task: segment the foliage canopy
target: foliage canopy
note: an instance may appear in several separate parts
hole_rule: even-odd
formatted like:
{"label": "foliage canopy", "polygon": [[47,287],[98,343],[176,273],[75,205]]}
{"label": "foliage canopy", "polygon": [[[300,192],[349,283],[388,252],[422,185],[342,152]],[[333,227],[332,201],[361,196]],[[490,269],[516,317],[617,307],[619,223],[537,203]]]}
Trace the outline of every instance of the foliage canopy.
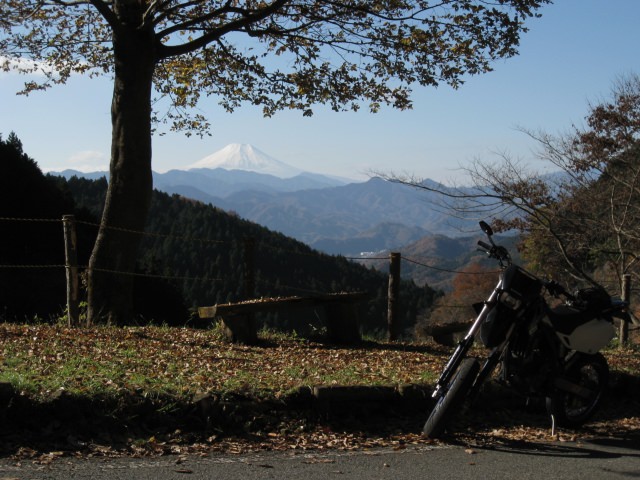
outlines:
{"label": "foliage canopy", "polygon": [[201,114],[190,115],[202,95],[214,95],[226,110],[232,111],[245,101],[260,106],[266,116],[282,109],[298,109],[311,116],[313,104],[328,104],[333,110],[360,109],[360,99],[367,100],[372,111],[387,103],[402,109],[411,107],[410,93],[413,85],[437,85],[444,82],[457,88],[465,75],[488,72],[494,59],[514,56],[525,23],[546,0],[503,0],[493,3],[465,0],[453,0],[438,2],[397,0],[299,1],[123,0],[5,0],[0,7],[0,52],[3,69],[44,75],[26,82],[24,93],[65,82],[72,74],[115,75],[118,57],[114,53],[114,33],[131,27],[137,34],[150,37],[150,53],[156,65],[153,78],[156,95],[153,105],[168,107],[168,111],[156,112],[156,120],[170,123],[173,128],[206,133],[210,127]]}

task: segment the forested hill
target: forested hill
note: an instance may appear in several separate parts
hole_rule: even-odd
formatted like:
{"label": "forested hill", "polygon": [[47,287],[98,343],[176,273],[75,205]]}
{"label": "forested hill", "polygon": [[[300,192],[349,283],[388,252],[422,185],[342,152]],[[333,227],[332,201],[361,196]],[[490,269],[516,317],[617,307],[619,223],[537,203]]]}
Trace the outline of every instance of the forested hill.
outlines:
{"label": "forested hill", "polygon": [[[243,261],[246,239],[254,239],[255,297],[266,297],[349,291],[364,291],[370,293],[370,300],[362,305],[361,317],[364,334],[376,334],[386,329],[388,275],[359,265],[344,258],[320,254],[304,244],[206,204],[154,191],[150,215],[139,255],[138,275],[134,277],[135,322],[155,321],[174,325],[199,324],[193,313],[194,307],[244,299]],[[23,153],[20,140],[13,133],[6,140],[0,139],[0,225],[3,233],[0,240],[0,318],[7,321],[58,318],[63,314],[65,299],[64,255],[61,220],[64,214],[74,213],[77,218],[79,265],[86,265],[94,241],[107,187],[107,180],[68,179],[42,174],[35,161]],[[403,282],[401,288],[402,325],[407,332],[411,332],[417,313],[431,306],[434,293],[429,287],[418,288],[413,282]],[[313,311],[293,318],[272,315],[263,319],[267,325],[298,329],[316,315]]]}
{"label": "forested hill", "polygon": [[[254,242],[255,286],[255,297],[266,297],[349,291],[367,291],[371,297],[361,313],[365,332],[373,335],[386,329],[387,292],[388,278],[386,274],[364,267],[344,258],[319,253],[302,243],[206,204],[177,196],[154,191],[151,210],[140,253],[140,270],[165,277],[181,292],[185,303],[189,308],[244,299],[244,281],[243,264],[247,240]],[[78,207],[90,209],[97,217],[101,209],[107,184],[105,180],[88,180],[74,177],[68,180],[58,178],[72,194]],[[403,282],[401,296],[403,324],[406,330],[410,331],[418,313],[431,305],[434,293],[429,287],[418,287],[412,282]],[[268,324],[289,327],[298,325],[284,325],[288,320],[273,315],[265,320]]]}

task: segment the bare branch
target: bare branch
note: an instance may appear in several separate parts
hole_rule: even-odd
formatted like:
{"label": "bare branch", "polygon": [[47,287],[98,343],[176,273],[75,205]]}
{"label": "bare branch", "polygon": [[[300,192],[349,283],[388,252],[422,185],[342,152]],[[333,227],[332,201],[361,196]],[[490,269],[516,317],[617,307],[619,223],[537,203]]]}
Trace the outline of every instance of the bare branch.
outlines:
{"label": "bare branch", "polygon": [[[162,46],[160,50],[160,58],[166,58],[192,52],[201,48],[220,38],[229,32],[238,31],[246,28],[252,24],[264,20],[273,14],[284,5],[290,0],[275,0],[264,8],[253,10],[235,10],[241,14],[242,18],[228,23],[220,27],[209,30],[202,36],[184,44],[175,46]],[[160,38],[167,36],[181,29],[187,29],[195,23],[202,23],[220,14],[215,11],[212,13],[185,23],[160,32],[156,35]],[[224,8],[231,9],[229,1]]]}
{"label": "bare branch", "polygon": [[88,0],[100,13],[110,26],[114,27],[118,24],[118,20],[115,14],[106,2],[102,0]]}

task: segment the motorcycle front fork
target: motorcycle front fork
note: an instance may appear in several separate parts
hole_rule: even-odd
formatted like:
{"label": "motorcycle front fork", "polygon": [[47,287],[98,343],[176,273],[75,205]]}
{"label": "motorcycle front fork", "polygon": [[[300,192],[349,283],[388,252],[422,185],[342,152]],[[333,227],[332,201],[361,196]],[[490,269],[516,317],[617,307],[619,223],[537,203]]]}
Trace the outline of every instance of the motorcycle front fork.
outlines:
{"label": "motorcycle front fork", "polygon": [[468,336],[459,342],[455,350],[442,372],[436,384],[436,386],[432,395],[433,398],[439,398],[444,390],[441,389],[446,388],[460,364],[473,344],[475,338]]}
{"label": "motorcycle front fork", "polygon": [[[438,398],[443,388],[448,385],[461,362],[466,356],[473,343],[474,338],[466,338],[460,342],[449,360],[436,384],[436,388],[433,394],[433,398]],[[470,390],[468,396],[472,400],[476,398],[481,386],[484,382],[491,374],[499,362],[503,350],[496,347],[491,352],[485,361],[480,371],[476,377]]]}
{"label": "motorcycle front fork", "polygon": [[472,402],[476,399],[481,387],[484,383],[486,379],[490,377],[495,368],[498,364],[501,358],[502,350],[496,347],[491,352],[485,361],[480,370],[468,394],[468,399]]}
{"label": "motorcycle front fork", "polygon": [[432,397],[439,398],[448,387],[449,383],[466,355],[472,346],[482,324],[491,310],[495,306],[499,294],[501,290],[501,280],[493,291],[488,300],[482,303],[482,307],[477,317],[473,323],[464,339],[460,341],[454,352],[450,358],[441,375],[436,384]]}

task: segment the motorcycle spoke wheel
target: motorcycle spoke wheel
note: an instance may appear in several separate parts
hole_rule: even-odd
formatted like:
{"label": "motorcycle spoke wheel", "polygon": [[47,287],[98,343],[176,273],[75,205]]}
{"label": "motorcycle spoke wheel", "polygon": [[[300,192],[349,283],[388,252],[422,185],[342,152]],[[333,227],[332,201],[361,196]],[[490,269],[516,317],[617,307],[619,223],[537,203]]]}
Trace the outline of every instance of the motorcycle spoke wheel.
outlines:
{"label": "motorcycle spoke wheel", "polygon": [[584,423],[595,413],[601,402],[608,383],[609,371],[605,358],[600,354],[593,355],[582,355],[567,371],[564,379],[559,382],[559,388],[552,396],[547,399],[547,409],[549,414],[553,415],[558,425],[569,427],[578,427]]}
{"label": "motorcycle spoke wheel", "polygon": [[461,364],[457,373],[449,383],[446,390],[438,400],[423,428],[423,435],[429,438],[439,438],[444,432],[447,423],[453,414],[457,412],[462,404],[480,369],[480,365],[477,359],[473,358],[466,358]]}

